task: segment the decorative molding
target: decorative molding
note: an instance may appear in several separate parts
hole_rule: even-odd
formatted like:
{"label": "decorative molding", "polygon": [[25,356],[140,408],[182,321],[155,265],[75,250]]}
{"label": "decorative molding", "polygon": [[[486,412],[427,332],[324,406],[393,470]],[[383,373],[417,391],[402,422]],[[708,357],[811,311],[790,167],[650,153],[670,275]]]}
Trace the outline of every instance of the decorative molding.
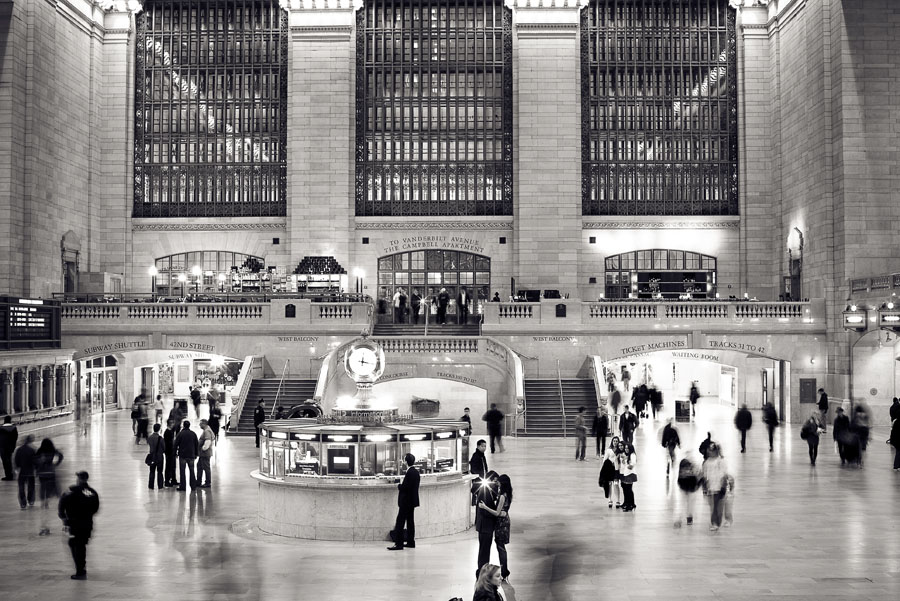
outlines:
{"label": "decorative molding", "polygon": [[509,221],[498,222],[470,221],[411,221],[373,222],[358,222],[354,225],[356,230],[480,230],[484,231],[495,230],[513,230],[513,222]]}
{"label": "decorative molding", "polygon": [[590,230],[594,229],[605,230],[634,229],[738,229],[740,224],[738,220],[724,220],[722,221],[675,221],[671,222],[663,221],[616,221],[584,222],[582,226],[584,230]]}
{"label": "decorative molding", "polygon": [[505,5],[511,9],[540,9],[544,10],[553,9],[581,9],[588,5],[588,0],[506,0]]}
{"label": "decorative molding", "polygon": [[258,222],[254,223],[219,223],[185,224],[167,224],[163,223],[141,224],[132,224],[132,231],[276,231],[285,230],[286,226],[286,222]]}
{"label": "decorative molding", "polygon": [[355,11],[363,6],[363,0],[279,0],[279,6],[286,11],[299,11],[303,10],[307,11],[340,10],[351,10]]}
{"label": "decorative molding", "polygon": [[140,0],[95,0],[95,4],[105,11],[126,12],[131,12],[135,14],[139,13],[143,8],[143,2]]}

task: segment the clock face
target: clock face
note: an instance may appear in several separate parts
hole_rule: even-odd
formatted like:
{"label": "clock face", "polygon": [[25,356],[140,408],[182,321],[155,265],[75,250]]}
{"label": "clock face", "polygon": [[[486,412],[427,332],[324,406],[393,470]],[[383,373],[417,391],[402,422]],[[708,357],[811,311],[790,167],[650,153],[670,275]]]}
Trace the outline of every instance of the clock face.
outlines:
{"label": "clock face", "polygon": [[361,347],[353,350],[349,356],[348,364],[354,373],[360,376],[369,376],[376,370],[377,364],[377,356],[375,352],[369,348]]}

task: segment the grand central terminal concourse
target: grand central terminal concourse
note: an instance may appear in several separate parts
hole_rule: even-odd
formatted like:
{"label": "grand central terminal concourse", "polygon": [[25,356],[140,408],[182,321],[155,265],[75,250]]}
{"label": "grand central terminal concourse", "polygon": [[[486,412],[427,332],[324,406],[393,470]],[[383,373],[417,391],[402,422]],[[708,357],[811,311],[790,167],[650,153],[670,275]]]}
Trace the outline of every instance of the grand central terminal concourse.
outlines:
{"label": "grand central terminal concourse", "polygon": [[0,594],[5,600],[640,601],[898,601],[900,589],[900,0],[0,0]]}

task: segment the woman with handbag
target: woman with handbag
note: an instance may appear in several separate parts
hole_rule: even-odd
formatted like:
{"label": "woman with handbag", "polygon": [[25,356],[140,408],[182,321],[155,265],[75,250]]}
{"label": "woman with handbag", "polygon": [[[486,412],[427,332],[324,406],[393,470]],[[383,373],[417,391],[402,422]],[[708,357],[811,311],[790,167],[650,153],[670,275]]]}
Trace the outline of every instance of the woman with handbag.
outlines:
{"label": "woman with handbag", "polygon": [[825,429],[818,411],[813,411],[810,416],[801,429],[800,434],[801,438],[807,441],[809,449],[809,454],[811,465],[815,466],[817,457],[820,438],[820,434],[824,433]]}
{"label": "woman with handbag", "polygon": [[620,478],[624,499],[622,507],[623,512],[630,512],[637,508],[634,500],[633,485],[638,479],[634,469],[636,462],[636,456],[633,445],[629,443],[620,443],[620,447],[624,447],[622,452],[618,456],[618,466],[620,474]]}
{"label": "woman with handbag", "polygon": [[617,464],[617,455],[620,444],[619,438],[614,436],[604,454],[598,480],[598,484],[603,488],[605,495],[609,503],[609,508],[612,508],[615,502],[617,508],[621,506],[620,498],[619,475]]}
{"label": "woman with handbag", "polygon": [[724,509],[724,502],[728,484],[728,476],[727,465],[716,442],[711,442],[708,447],[707,457],[704,461],[702,466],[703,486],[703,491],[709,502],[711,511],[710,531],[717,531],[722,524]]}

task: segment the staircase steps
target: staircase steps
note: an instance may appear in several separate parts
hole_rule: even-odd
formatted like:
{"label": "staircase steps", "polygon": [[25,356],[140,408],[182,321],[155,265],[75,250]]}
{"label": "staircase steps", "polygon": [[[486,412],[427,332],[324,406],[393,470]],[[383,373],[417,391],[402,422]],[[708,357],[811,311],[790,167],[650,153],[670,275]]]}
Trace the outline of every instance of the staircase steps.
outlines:
{"label": "staircase steps", "polygon": [[[562,413],[559,390],[559,382],[555,379],[526,379],[524,384],[526,401],[525,428],[520,427],[518,434],[522,436],[535,437],[563,437]],[[598,406],[593,380],[575,379],[562,379],[563,396],[566,413],[566,436],[575,437],[574,421],[580,407],[585,406],[584,420],[589,431]]]}
{"label": "staircase steps", "polygon": [[278,394],[278,404],[286,409],[302,403],[306,400],[313,398],[315,392],[316,380],[293,378],[286,377],[283,382],[280,393],[278,393],[280,378],[258,378],[253,380],[237,426],[229,431],[229,435],[254,435],[253,414],[260,398],[263,398],[267,417],[272,414],[276,396]]}
{"label": "staircase steps", "polygon": [[[376,324],[373,333],[374,336],[387,336],[391,337],[410,336],[425,336],[425,328],[424,324],[415,325],[413,324]],[[428,329],[428,336],[442,337],[443,336],[479,336],[480,332],[478,324],[449,324],[443,325],[429,324]]]}

